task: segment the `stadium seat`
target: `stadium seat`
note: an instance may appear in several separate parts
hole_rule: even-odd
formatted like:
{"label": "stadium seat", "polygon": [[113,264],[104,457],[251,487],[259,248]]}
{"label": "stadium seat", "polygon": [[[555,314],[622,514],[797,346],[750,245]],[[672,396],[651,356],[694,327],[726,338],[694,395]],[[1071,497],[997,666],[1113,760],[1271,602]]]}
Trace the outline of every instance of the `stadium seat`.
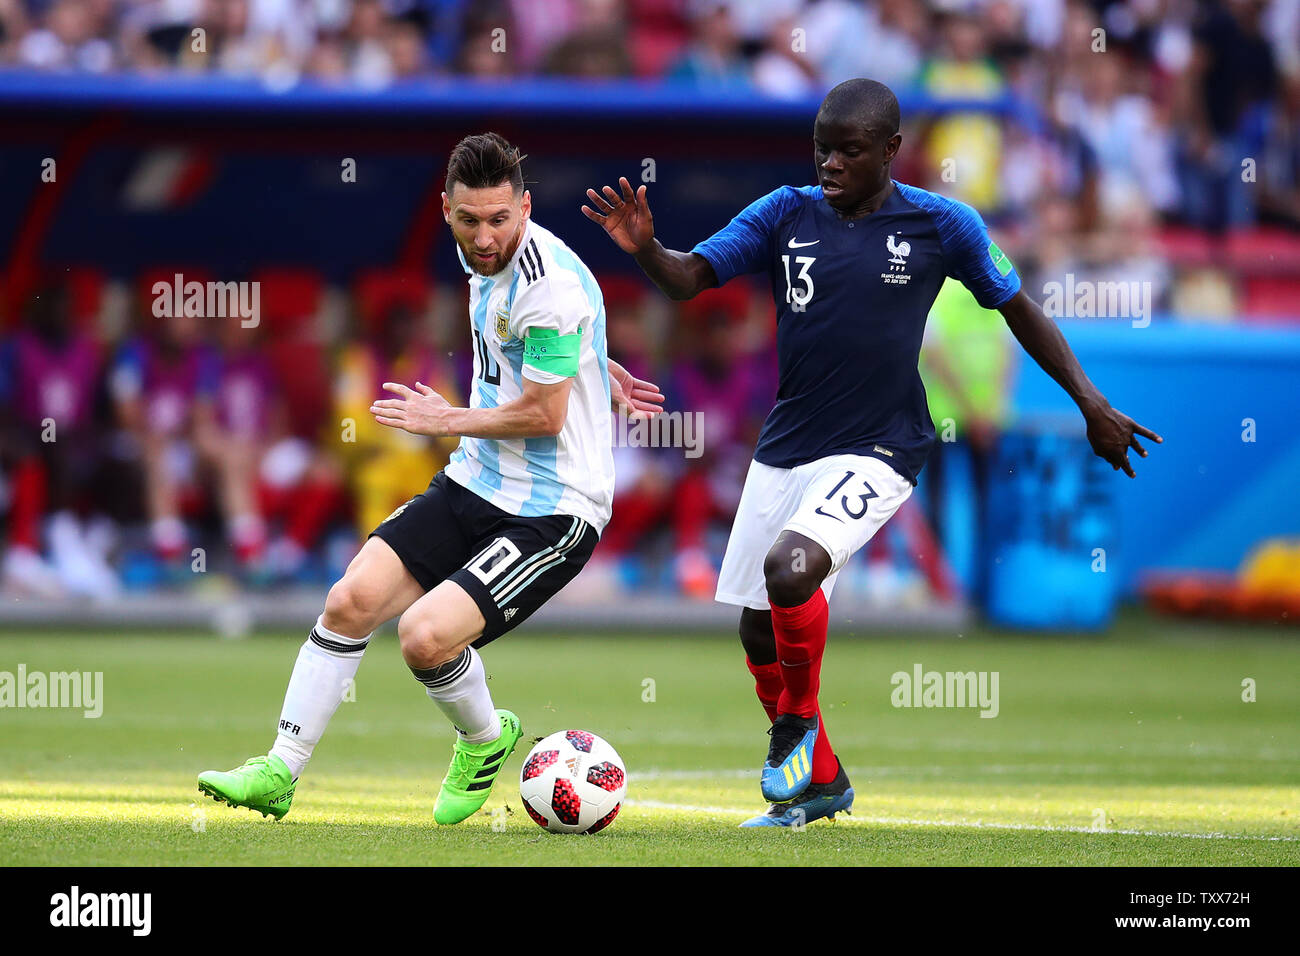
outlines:
{"label": "stadium seat", "polygon": [[266,353],[282,390],[290,433],[313,440],[318,435],[328,413],[331,397],[331,376],[328,352],[317,337],[314,325],[310,320],[320,308],[324,285],[321,276],[312,270],[288,267],[262,269],[252,275],[253,280],[261,282],[261,301]]}
{"label": "stadium seat", "polygon": [[404,305],[418,314],[427,310],[430,303],[430,284],[427,276],[418,270],[399,269],[367,269],[357,277],[354,286],[354,294],[357,311],[364,326],[373,329],[393,305]]}
{"label": "stadium seat", "polygon": [[1161,231],[1158,241],[1161,252],[1171,265],[1179,267],[1201,267],[1215,264],[1219,260],[1215,253],[1216,244],[1208,233],[1202,230],[1185,227],[1169,227]]}
{"label": "stadium seat", "polygon": [[[1227,257],[1230,267],[1244,276],[1300,276],[1300,235],[1274,228],[1258,228],[1231,233],[1227,239]],[[1294,302],[1290,308],[1294,312]]]}
{"label": "stadium seat", "polygon": [[136,277],[136,301],[134,305],[134,313],[136,320],[147,325],[155,320],[152,311],[152,304],[155,298],[154,287],[157,282],[165,283],[170,289],[174,284],[176,275],[181,274],[185,283],[194,281],[205,283],[215,280],[213,274],[205,267],[190,265],[151,266],[141,270]]}
{"label": "stadium seat", "polygon": [[643,304],[652,287],[648,279],[631,275],[618,273],[598,276],[597,279],[607,311],[612,308],[625,307],[635,308]]}
{"label": "stadium seat", "polygon": [[91,330],[94,322],[100,311],[103,299],[105,276],[101,270],[92,266],[71,266],[64,270],[65,280],[68,290],[73,323],[80,329]]}
{"label": "stadium seat", "polygon": [[733,322],[741,321],[747,316],[753,300],[753,289],[751,283],[744,281],[733,281],[721,287],[704,291],[690,300],[679,304],[682,319],[694,323],[702,321],[709,313],[722,312]]}
{"label": "stadium seat", "polygon": [[1244,319],[1251,320],[1263,319],[1282,320],[1292,323],[1300,323],[1297,306],[1300,301],[1300,276],[1257,275],[1245,278],[1242,284],[1243,289],[1241,314]]}
{"label": "stadium seat", "polygon": [[312,270],[289,267],[261,269],[251,276],[252,281],[260,283],[260,296],[261,316],[269,335],[291,334],[297,330],[304,321],[317,313],[321,304],[323,281],[320,275]]}

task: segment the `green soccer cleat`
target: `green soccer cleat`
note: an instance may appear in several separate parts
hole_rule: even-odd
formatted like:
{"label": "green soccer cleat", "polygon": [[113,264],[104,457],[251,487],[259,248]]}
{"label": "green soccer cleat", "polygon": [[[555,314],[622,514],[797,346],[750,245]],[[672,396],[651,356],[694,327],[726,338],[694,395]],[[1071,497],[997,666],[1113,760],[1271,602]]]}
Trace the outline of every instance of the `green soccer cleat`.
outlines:
{"label": "green soccer cleat", "polygon": [[297,783],[285,762],[275,755],[253,757],[241,766],[227,772],[205,771],[198,776],[198,789],[220,803],[224,802],[232,807],[242,806],[279,820],[289,812]]}
{"label": "green soccer cleat", "polygon": [[522,735],[522,727],[519,718],[509,710],[496,710],[501,723],[501,736],[495,740],[479,744],[467,744],[458,737],[454,745],[452,762],[443,781],[435,804],[434,817],[436,823],[446,825],[459,823],[479,810],[486,801],[497,776]]}

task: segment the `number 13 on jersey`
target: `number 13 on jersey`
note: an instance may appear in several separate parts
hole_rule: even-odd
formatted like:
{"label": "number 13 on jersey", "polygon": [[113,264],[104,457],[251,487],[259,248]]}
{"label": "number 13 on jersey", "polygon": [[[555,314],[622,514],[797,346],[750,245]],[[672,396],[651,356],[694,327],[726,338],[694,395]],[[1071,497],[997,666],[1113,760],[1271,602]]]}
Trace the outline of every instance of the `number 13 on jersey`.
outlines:
{"label": "number 13 on jersey", "polygon": [[795,280],[801,285],[797,288],[793,285],[791,279],[791,255],[781,255],[786,283],[786,293],[785,300],[795,312],[803,312],[813,296],[814,288],[813,280],[809,272],[809,267],[816,261],[816,257],[800,256],[793,257],[794,263],[798,270]]}

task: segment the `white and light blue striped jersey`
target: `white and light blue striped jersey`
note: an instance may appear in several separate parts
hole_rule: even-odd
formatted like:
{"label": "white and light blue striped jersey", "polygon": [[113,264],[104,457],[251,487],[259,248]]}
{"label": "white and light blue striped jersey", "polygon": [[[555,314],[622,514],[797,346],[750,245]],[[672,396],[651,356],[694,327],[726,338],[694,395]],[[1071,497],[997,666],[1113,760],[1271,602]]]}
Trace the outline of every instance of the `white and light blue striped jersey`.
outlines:
{"label": "white and light blue striped jersey", "polygon": [[470,407],[491,409],[521,397],[524,377],[546,384],[562,381],[564,376],[524,363],[525,334],[581,335],[577,369],[563,427],[558,436],[503,440],[463,437],[445,470],[449,477],[504,511],[527,517],[567,514],[580,517],[600,532],[610,518],[614,485],[605,311],[601,291],[590,270],[557,236],[531,220],[507,268],[490,277],[473,273],[460,255],[470,279],[470,315],[475,353]]}

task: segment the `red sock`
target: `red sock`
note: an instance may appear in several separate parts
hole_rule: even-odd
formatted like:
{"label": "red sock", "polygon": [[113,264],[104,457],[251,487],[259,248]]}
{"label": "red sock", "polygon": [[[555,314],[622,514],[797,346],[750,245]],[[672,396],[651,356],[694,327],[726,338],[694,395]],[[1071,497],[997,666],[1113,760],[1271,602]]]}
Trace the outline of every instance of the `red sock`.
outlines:
{"label": "red sock", "polygon": [[811,782],[815,784],[822,784],[832,782],[838,773],[839,761],[834,752],[826,731],[826,727],[819,708],[817,713],[819,724],[819,731],[815,742],[812,766]]}
{"label": "red sock", "polygon": [[819,587],[806,602],[795,607],[785,608],[772,605],[772,625],[783,678],[784,688],[778,703],[779,712],[812,718],[818,711],[817,699],[821,662],[827,638],[828,618],[828,606],[823,592]]}
{"label": "red sock", "polygon": [[[761,665],[756,665],[747,658],[747,666],[754,678],[757,696],[771,722],[776,719],[778,701],[783,688],[780,662]],[[817,784],[830,783],[838,773],[839,762],[833,750],[819,710],[818,715],[820,727],[813,753],[812,782]]]}
{"label": "red sock", "polygon": [[747,658],[746,662],[749,670],[754,677],[757,696],[770,721],[774,721],[777,715],[777,708],[778,700],[783,689],[783,684],[779,662],[774,662],[762,665],[756,665]]}

